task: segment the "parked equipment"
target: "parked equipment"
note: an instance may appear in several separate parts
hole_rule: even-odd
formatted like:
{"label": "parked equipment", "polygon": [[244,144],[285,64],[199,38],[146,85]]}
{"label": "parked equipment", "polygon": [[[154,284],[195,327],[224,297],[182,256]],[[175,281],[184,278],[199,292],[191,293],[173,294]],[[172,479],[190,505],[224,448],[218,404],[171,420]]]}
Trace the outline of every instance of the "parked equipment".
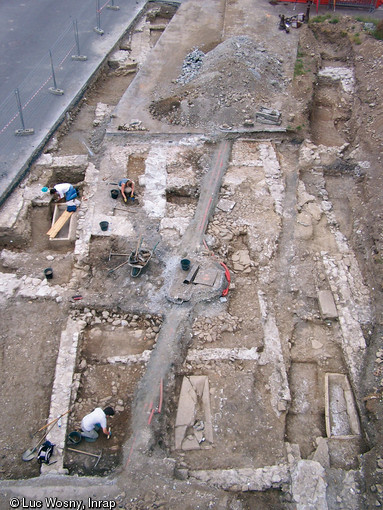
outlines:
{"label": "parked equipment", "polygon": [[157,242],[153,249],[154,250],[141,249],[137,246],[136,251],[131,253],[128,263],[131,268],[131,277],[138,277],[143,269],[149,262],[152,257],[157,246],[159,242]]}
{"label": "parked equipment", "polygon": [[22,460],[27,462],[33,460],[37,456],[37,452],[40,446],[45,442],[46,442],[46,438],[48,434],[59,421],[64,416],[70,412],[70,410],[63,413],[55,419],[50,422],[42,427],[32,435],[32,437],[41,431],[46,430],[43,436],[34,447],[27,449],[22,455]]}

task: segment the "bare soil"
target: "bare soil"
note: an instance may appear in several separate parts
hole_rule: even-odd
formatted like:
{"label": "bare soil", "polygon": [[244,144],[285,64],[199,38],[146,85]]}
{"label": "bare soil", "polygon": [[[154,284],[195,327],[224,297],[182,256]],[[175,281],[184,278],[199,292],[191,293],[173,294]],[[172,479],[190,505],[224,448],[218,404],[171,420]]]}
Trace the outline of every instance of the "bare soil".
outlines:
{"label": "bare soil", "polygon": [[[332,204],[337,226],[350,245],[371,295],[373,320],[362,325],[367,345],[361,386],[356,392],[364,434],[341,448],[329,442],[331,468],[349,471],[364,466],[365,508],[377,506],[383,501],[382,491],[375,492],[383,482],[379,461],[382,457],[383,370],[376,360],[376,352],[382,348],[382,176],[381,167],[383,132],[382,42],[374,39],[354,17],[338,15],[337,21],[312,22],[266,46],[260,42],[268,39],[267,26],[253,38],[238,35],[200,47],[207,54],[201,73],[188,84],[172,83],[165,98],[148,97],[148,115],[163,125],[210,132],[212,127],[243,130],[243,123],[261,105],[281,109],[287,135],[246,135],[233,141],[234,150],[218,198],[231,199],[236,205],[229,214],[216,209],[207,229],[208,252],[227,264],[233,277],[228,303],[196,307],[187,321],[181,341],[184,358],[176,360],[168,383],[166,408],[156,446],[179,467],[192,470],[258,468],[283,462],[286,442],[299,445],[301,457],[308,460],[315,451],[317,437],[326,437],[324,381],[326,372],[348,373],[341,347],[342,330],[338,321],[324,322],[319,315],[317,290],[328,287],[318,253],[335,250],[335,242],[322,215],[308,237],[295,223],[298,213],[296,194],[298,180],[304,183],[306,191],[320,203],[326,197]],[[68,285],[68,295],[63,302],[10,299],[1,306],[2,415],[1,476],[6,479],[37,477],[38,465],[21,461],[21,453],[35,442],[29,435],[40,428],[49,414],[51,392],[60,338],[68,313],[84,314],[105,310],[117,316],[138,314],[134,326],[87,323],[80,346],[75,373],[78,383],[67,431],[78,429],[82,416],[101,402],[121,408],[112,421],[113,436],[109,441],[102,437],[95,444],[82,441],[80,449],[103,456],[95,469],[95,458],[66,451],[64,462],[70,474],[107,476],[124,466],[123,446],[132,434],[133,404],[146,368],[145,363],[111,363],[109,357],[136,355],[156,348],[157,336],[147,337],[145,321],[165,316],[170,306],[165,298],[170,260],[180,243],[164,238],[149,266],[137,280],[131,278],[129,266],[108,273],[128,258],[124,255],[135,249],[137,237],[92,237],[86,270],[75,288],[69,285],[74,267],[73,249],[52,247],[46,236],[52,217],[49,207],[30,207],[30,241],[16,249],[8,244],[3,247],[13,253],[1,259],[2,272],[39,277],[46,266],[54,267],[54,285]],[[115,106],[136,75],[120,76],[114,69],[105,68],[71,117],[57,132],[58,155],[93,154],[92,163],[99,167],[108,141],[104,140],[106,124],[93,125],[97,102]],[[195,451],[174,450],[174,426],[182,377],[192,375],[208,375],[215,442]],[[205,160],[196,147],[168,162],[168,174],[182,177],[185,166],[190,169],[198,184],[166,191],[167,207],[196,207],[203,177],[216,147],[214,143],[205,146]],[[269,363],[262,303],[265,288],[270,314],[276,318],[291,397],[290,406],[278,413],[273,406],[274,367]],[[125,205],[119,197],[117,206],[131,211],[132,230],[143,233],[148,246],[154,246],[159,237],[160,220],[148,218],[143,208],[144,186],[140,186],[150,148],[130,154],[126,167],[127,175],[136,182],[137,203]],[[293,508],[283,492],[269,489],[266,494],[236,491],[217,509]],[[262,146],[274,152],[281,168],[285,190],[282,216],[275,213],[275,198],[264,183],[268,177],[257,162]],[[198,361],[186,359],[190,350],[239,348],[254,349],[263,363],[233,358]],[[300,167],[300,151],[304,139],[325,147],[345,147],[342,155],[308,167]],[[320,81],[318,71],[329,66],[354,68],[356,92],[346,97],[339,82]],[[137,499],[124,508],[151,508],[164,497],[171,508],[189,508],[157,488],[145,499],[138,480],[132,483]],[[284,46],[295,47],[289,37],[299,38],[298,58],[301,65],[290,84],[286,70],[295,64],[284,59]],[[238,251],[248,251],[252,263],[245,269],[235,269]],[[149,18],[153,25],[168,23],[175,10],[168,15],[161,11]],[[267,4],[268,13],[278,24],[278,9]],[[151,45],[159,42],[160,30],[151,30]],[[213,321],[227,313],[225,329]],[[74,303],[71,294],[83,293],[86,299]],[[150,476],[150,467],[143,466],[142,479]],[[105,171],[101,178],[108,182],[111,175]],[[150,131],[141,136],[150,143]]]}

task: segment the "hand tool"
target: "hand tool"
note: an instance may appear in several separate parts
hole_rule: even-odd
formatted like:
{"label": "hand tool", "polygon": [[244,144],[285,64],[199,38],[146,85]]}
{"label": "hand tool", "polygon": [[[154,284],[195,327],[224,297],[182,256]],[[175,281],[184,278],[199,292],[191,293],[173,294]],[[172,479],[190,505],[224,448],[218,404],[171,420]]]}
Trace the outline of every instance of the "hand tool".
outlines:
{"label": "hand tool", "polygon": [[33,460],[36,456],[36,452],[39,446],[45,441],[48,434],[51,431],[58,421],[58,417],[51,425],[51,427],[46,429],[46,430],[43,436],[37,444],[33,447],[26,450],[22,455],[22,460],[27,462]]}
{"label": "hand tool", "polygon": [[67,411],[56,418],[42,427],[40,429],[33,433],[31,437],[33,438],[35,435],[56,422],[61,418],[70,412],[70,410]]}
{"label": "hand tool", "polygon": [[53,428],[61,418],[63,416],[69,413],[72,410],[69,410],[64,413],[57,417],[57,418],[41,428],[41,432],[42,430],[46,429],[44,434],[43,436],[37,444],[33,447],[26,450],[22,455],[22,460],[28,462],[26,461],[31,461],[36,455],[36,451],[40,445],[44,442],[48,434]]}
{"label": "hand tool", "polygon": [[91,452],[87,452],[80,450],[72,448],[68,448],[68,450],[73,451],[78,453],[82,453],[82,454],[98,458],[94,466],[95,467],[97,466],[100,460],[102,455],[102,450],[101,453],[99,455],[90,453]]}
{"label": "hand tool", "polygon": [[131,254],[119,253],[114,253],[111,251],[109,255],[109,259],[108,260],[110,261],[112,256],[128,256]]}

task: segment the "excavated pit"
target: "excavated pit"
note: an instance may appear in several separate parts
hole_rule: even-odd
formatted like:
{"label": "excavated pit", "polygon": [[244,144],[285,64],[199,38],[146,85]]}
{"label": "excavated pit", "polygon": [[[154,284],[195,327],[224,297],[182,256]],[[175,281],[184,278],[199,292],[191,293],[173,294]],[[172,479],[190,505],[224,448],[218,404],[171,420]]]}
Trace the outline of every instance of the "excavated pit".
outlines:
{"label": "excavated pit", "polygon": [[[172,465],[166,483],[195,485],[211,492],[222,491],[221,508],[292,508],[294,496],[304,498],[305,489],[297,489],[300,468],[316,466],[319,472],[307,474],[308,498],[326,482],[322,469],[340,470],[332,480],[327,479],[329,496],[349,477],[355,493],[362,455],[369,449],[360,381],[362,359],[371,323],[369,291],[357,264],[364,258],[355,254],[357,219],[353,216],[368,165],[345,159],[346,143],[353,143],[352,90],[351,52],[328,34],[317,39],[329,47],[319,55],[318,77],[310,98],[310,140],[289,139],[288,135],[242,133],[244,117],[255,109],[255,100],[269,100],[265,95],[251,96],[245,107],[241,91],[259,78],[247,51],[254,47],[269,66],[269,80],[279,79],[283,61],[244,37],[228,36],[226,44],[216,42],[209,47],[206,75],[198,76],[190,88],[173,82],[175,92],[182,88],[186,95],[155,99],[146,113],[164,121],[161,135],[150,139],[152,125],[126,117],[122,132],[102,143],[113,106],[139,73],[131,67],[135,41],[146,39],[146,49],[162,44],[161,34],[176,10],[159,4],[121,46],[119,52],[66,128],[61,127],[57,154],[85,156],[84,170],[50,169],[52,161],[38,164],[39,179],[81,181],[84,209],[73,250],[65,253],[44,238],[51,222],[47,205],[32,208],[30,253],[36,256],[24,268],[30,274],[49,264],[54,270],[54,280],[48,284],[53,293],[55,284],[66,286],[56,303],[45,304],[58,339],[60,308],[70,309],[67,327],[60,325],[76,345],[75,353],[64,344],[73,362],[73,388],[68,385],[71,411],[66,432],[77,428],[83,416],[97,406],[113,405],[117,412],[111,423],[114,434],[109,441],[102,437],[95,444],[82,442],[80,449],[103,456],[95,468],[95,458],[64,450],[62,464],[72,476],[114,475],[122,468],[134,472],[132,497],[144,497],[140,489],[150,477],[156,477],[167,461]],[[229,95],[220,79],[212,90],[210,73],[225,48],[248,60],[252,76],[247,75],[237,94]],[[210,139],[203,136],[173,136],[166,131],[169,125],[203,129],[219,109],[219,125],[231,111],[236,134],[228,136],[230,125]],[[136,279],[132,278],[128,264],[116,269],[136,247],[142,234],[147,247],[159,246],[147,269]],[[135,181],[138,200],[134,205],[109,196],[116,180],[126,176]],[[202,282],[184,284],[180,261],[185,255],[201,266]],[[2,253],[1,264],[9,277],[26,258],[12,250]],[[201,120],[192,111],[195,105],[202,111],[206,98],[197,95],[206,86],[217,100]],[[231,144],[220,183],[214,166],[228,139]],[[18,464],[9,472],[14,478],[34,475],[36,470]],[[193,253],[190,231],[204,232],[200,253]],[[220,261],[227,266],[231,279],[228,295],[221,295],[226,286]],[[141,473],[140,454],[154,465]],[[149,493],[142,505],[156,505],[159,498]],[[325,315],[326,295],[336,313]],[[100,231],[99,220],[108,219],[108,231]],[[56,385],[52,403],[62,398]],[[204,194],[213,194],[205,210]],[[283,92],[284,79],[278,85],[268,84]],[[31,300],[33,291],[27,290],[21,295]],[[318,482],[313,493],[308,478]],[[129,52],[128,62],[115,64]],[[10,308],[2,312],[9,322]]]}
{"label": "excavated pit", "polygon": [[[71,475],[91,475],[104,476],[114,471],[122,462],[122,447],[129,434],[133,400],[139,382],[143,375],[161,327],[161,318],[149,315],[123,314],[113,310],[100,312],[84,310],[76,315],[77,320],[83,320],[89,325],[82,331],[82,339],[78,349],[78,360],[74,375],[75,386],[71,398],[71,414],[68,426],[68,433],[72,430],[77,430],[83,416],[97,407],[113,406],[117,414],[112,418],[113,435],[109,441],[102,434],[96,443],[88,443],[83,439],[80,444],[72,447],[97,455],[102,451],[102,460],[95,466],[97,458],[90,456],[86,456],[67,450],[64,459],[64,466],[68,468]],[[66,445],[71,447],[67,438]]]}

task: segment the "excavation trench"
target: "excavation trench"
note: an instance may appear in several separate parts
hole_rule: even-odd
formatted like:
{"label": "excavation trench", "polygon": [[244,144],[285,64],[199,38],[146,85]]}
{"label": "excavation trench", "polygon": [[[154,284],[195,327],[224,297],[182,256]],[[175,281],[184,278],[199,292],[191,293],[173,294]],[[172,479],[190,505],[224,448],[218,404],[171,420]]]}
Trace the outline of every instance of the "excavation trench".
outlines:
{"label": "excavation trench", "polygon": [[[29,232],[15,231],[14,240],[29,247],[25,254],[9,245],[0,258],[8,293],[31,314],[30,338],[39,334],[35,297],[49,300],[44,306],[57,341],[52,346],[43,408],[47,409],[52,386],[50,420],[70,408],[70,416],[48,437],[57,444],[55,465],[42,467],[42,474],[97,475],[125,492],[127,504],[136,509],[159,505],[162,492],[170,509],[185,507],[185,501],[174,501],[185,491],[194,507],[241,508],[306,506],[341,493],[343,506],[357,510],[351,495],[357,494],[361,455],[367,450],[362,424],[366,424],[360,386],[366,332],[372,323],[369,291],[348,238],[356,237],[355,205],[362,197],[355,191],[370,166],[354,162],[344,142],[352,142],[352,91],[354,67],[333,48],[321,53],[321,70],[306,90],[313,91],[310,116],[310,139],[303,140],[300,106],[288,87],[296,52],[297,31],[282,35],[270,14],[260,18],[268,31],[245,15],[249,3],[215,1],[208,5],[215,15],[199,18],[201,3],[185,2],[185,17],[195,30],[181,34],[173,22],[164,32],[163,26],[171,16],[162,2],[122,46],[99,83],[105,102],[99,104],[95,89],[73,120],[72,129],[36,166],[38,180],[30,182],[24,196],[34,196]],[[68,177],[81,181],[82,202],[75,237],[68,249],[45,238],[53,213],[40,194],[41,186]],[[83,415],[97,406],[115,406],[111,440],[101,437],[94,445],[83,442],[81,447],[90,453],[104,452],[100,463],[67,450],[67,433],[77,428]],[[198,38],[199,29],[204,31],[208,71],[181,86],[178,80],[183,60]],[[126,261],[142,238],[144,247],[157,250],[138,278],[134,278]],[[263,103],[282,110],[282,126],[254,125],[256,109]],[[121,176],[134,180],[138,199],[134,202],[110,195]],[[257,89],[255,56],[269,67],[271,86]],[[57,152],[78,153],[84,162],[66,174],[68,159],[55,169]],[[49,264],[54,268],[52,282],[35,278]],[[232,62],[252,67],[240,81]],[[305,56],[319,61],[319,37]],[[45,329],[37,343],[39,353],[50,337]],[[12,300],[7,308],[6,332],[10,331]],[[304,96],[310,77],[293,92]],[[180,264],[189,259],[193,279]],[[94,128],[88,139],[77,136],[89,130],[90,120]],[[17,356],[11,344],[2,354]],[[275,44],[283,58],[270,54]],[[166,49],[173,57],[163,66]],[[108,221],[107,231],[100,228],[100,221]],[[58,355],[53,382],[53,359]],[[355,491],[345,496],[347,485]],[[21,352],[27,357],[27,341]],[[63,484],[75,478],[62,477]]]}

